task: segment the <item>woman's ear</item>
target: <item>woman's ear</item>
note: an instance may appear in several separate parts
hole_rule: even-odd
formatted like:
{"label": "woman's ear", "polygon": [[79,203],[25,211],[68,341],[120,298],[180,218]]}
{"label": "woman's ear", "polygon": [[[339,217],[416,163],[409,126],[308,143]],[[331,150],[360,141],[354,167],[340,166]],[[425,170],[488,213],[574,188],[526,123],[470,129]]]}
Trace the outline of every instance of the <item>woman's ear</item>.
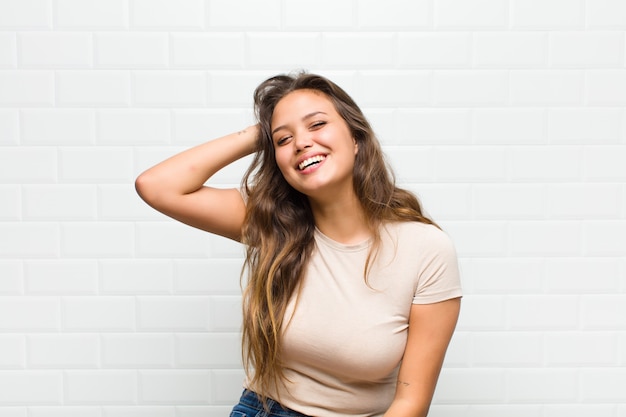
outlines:
{"label": "woman's ear", "polygon": [[356,155],[358,152],[358,143],[356,139],[354,138],[353,137],[354,145],[354,154]]}

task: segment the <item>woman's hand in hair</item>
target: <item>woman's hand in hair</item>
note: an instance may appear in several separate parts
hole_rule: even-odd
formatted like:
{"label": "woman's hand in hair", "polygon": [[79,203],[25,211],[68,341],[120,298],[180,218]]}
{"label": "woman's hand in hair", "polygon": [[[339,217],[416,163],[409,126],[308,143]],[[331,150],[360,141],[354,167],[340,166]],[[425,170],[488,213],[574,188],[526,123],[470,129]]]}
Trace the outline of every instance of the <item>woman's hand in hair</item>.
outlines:
{"label": "woman's hand in hair", "polygon": [[135,181],[136,190],[143,200],[157,210],[188,225],[239,241],[245,213],[245,204],[239,190],[235,188],[223,189],[206,186],[205,183],[218,171],[228,165],[254,152],[257,148],[258,126],[254,125],[232,134],[199,145],[175,155],[143,172]]}

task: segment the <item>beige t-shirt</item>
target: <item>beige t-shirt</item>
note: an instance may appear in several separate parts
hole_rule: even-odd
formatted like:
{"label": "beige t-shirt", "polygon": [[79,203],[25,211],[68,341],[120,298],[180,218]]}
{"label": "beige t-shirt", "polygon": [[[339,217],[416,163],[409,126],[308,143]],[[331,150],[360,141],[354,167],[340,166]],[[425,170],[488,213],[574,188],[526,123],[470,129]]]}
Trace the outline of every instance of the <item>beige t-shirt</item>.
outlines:
{"label": "beige t-shirt", "polygon": [[408,322],[411,305],[433,303],[461,296],[461,290],[456,252],[448,236],[436,227],[416,222],[403,222],[386,225],[381,234],[381,246],[366,283],[363,274],[366,259],[371,245],[370,241],[355,245],[345,245],[332,240],[317,230],[315,234],[315,247],[306,270],[298,303],[294,312],[295,296],[287,311],[283,351],[287,382],[286,388],[277,393],[267,393],[268,397],[279,398],[282,405],[311,416],[381,416],[386,410],[394,397],[397,375],[407,339]]}

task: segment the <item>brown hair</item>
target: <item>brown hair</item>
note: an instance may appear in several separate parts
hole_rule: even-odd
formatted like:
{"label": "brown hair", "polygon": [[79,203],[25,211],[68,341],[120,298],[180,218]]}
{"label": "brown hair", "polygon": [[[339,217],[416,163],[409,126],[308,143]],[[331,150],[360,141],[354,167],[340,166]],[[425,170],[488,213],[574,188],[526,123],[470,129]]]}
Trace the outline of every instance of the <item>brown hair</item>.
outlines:
{"label": "brown hair", "polygon": [[362,206],[374,237],[373,249],[364,268],[365,275],[372,255],[380,242],[379,226],[386,221],[416,221],[431,224],[435,224],[423,215],[419,202],[413,194],[395,186],[395,180],[385,161],[381,147],[371,127],[361,110],[349,95],[333,82],[319,75],[299,73],[291,75],[279,75],[268,79],[258,86],[254,94],[255,113],[259,123],[258,150],[243,179],[243,187],[248,197],[246,218],[241,238],[246,247],[245,268],[249,279],[244,292],[243,357],[251,388],[263,397],[269,391],[278,391],[279,384],[284,382],[281,359],[281,343],[287,305],[303,277],[306,264],[314,245],[315,222],[307,197],[290,186],[284,178],[276,163],[271,132],[271,118],[277,103],[290,92],[304,89],[320,92],[332,102],[340,115],[346,122],[358,146],[353,173],[354,191]]}

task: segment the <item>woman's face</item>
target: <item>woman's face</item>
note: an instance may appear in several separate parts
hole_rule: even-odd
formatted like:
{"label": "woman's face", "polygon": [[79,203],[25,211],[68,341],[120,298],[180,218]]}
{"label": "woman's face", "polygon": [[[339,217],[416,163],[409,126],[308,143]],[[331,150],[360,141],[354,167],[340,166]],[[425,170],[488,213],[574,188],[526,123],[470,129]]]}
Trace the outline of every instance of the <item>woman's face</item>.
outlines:
{"label": "woman's face", "polygon": [[352,177],[355,158],[358,148],[347,124],[336,110],[334,105],[323,93],[313,90],[297,90],[288,94],[277,103],[271,121],[271,129],[277,165],[288,183],[297,190],[310,197],[327,198],[331,196],[339,197],[344,192],[353,192]]}

